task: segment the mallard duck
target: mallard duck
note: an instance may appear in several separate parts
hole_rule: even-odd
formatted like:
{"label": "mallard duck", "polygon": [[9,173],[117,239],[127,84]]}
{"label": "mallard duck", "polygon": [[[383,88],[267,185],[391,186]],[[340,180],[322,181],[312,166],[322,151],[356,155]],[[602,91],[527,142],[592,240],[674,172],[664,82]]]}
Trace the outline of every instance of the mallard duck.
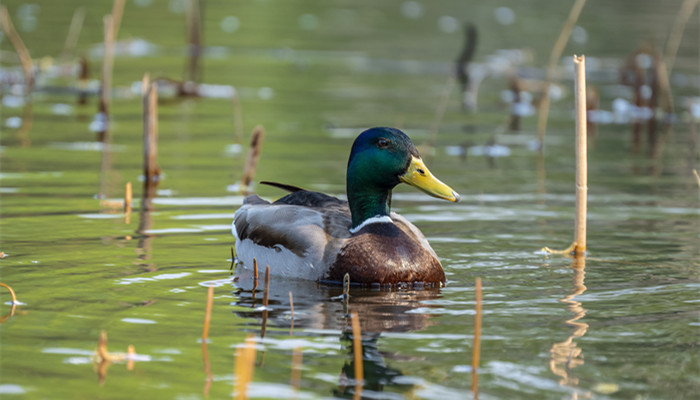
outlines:
{"label": "mallard duck", "polygon": [[292,192],[271,204],[256,195],[248,195],[234,216],[232,231],[235,237],[237,276],[249,275],[252,270],[254,257],[261,266],[270,265],[272,276],[305,279],[334,283],[341,282],[347,272],[352,283],[389,285],[421,283],[431,285],[444,285],[445,275],[439,259],[420,230],[401,215],[390,211],[392,189],[401,182],[411,185],[434,197],[456,202],[461,199],[457,193],[430,173],[409,137],[398,129],[378,127],[363,131],[354,141],[349,158],[346,178],[347,202],[322,193],[309,191],[293,186],[269,182],[261,182]]}

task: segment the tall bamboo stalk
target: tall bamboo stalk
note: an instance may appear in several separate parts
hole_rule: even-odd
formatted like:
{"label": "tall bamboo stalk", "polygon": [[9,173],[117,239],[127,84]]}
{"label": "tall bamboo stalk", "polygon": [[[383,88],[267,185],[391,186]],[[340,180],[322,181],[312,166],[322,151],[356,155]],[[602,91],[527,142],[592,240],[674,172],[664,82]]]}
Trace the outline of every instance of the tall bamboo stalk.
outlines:
{"label": "tall bamboo stalk", "polygon": [[6,6],[0,6],[0,22],[5,33],[15,49],[22,65],[25,81],[25,95],[28,95],[32,92],[34,83],[34,75],[32,59],[28,50],[21,38],[15,29]]}
{"label": "tall bamboo stalk", "polygon": [[538,116],[538,121],[537,132],[540,149],[542,149],[544,137],[546,132],[547,122],[550,105],[549,89],[554,77],[554,72],[557,62],[560,58],[575,25],[585,4],[586,0],[576,0],[573,6],[559,36],[552,49],[546,71],[546,81],[543,89],[542,98],[539,105]]}

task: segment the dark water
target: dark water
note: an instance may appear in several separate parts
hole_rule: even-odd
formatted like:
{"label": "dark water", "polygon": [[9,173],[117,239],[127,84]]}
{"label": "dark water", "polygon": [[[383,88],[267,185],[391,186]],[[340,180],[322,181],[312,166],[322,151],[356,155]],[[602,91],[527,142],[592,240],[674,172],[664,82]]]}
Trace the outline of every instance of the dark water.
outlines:
{"label": "dark water", "polygon": [[[452,65],[463,43],[462,22],[473,21],[480,31],[473,69],[488,72],[479,86],[478,112],[462,112],[457,88],[450,92],[433,151],[423,152],[431,171],[463,195],[461,204],[442,202],[406,187],[396,189],[392,206],[423,230],[444,265],[449,284],[440,290],[352,291],[347,311],[360,313],[367,398],[402,399],[471,398],[476,277],[483,279],[483,321],[478,393],[480,398],[549,398],[692,399],[700,393],[700,197],[692,169],[698,167],[697,133],[690,116],[698,117],[698,10],[689,17],[670,78],[676,112],[673,125],[658,123],[652,146],[643,120],[637,147],[623,107],[634,101],[633,89],[618,83],[618,68],[645,41],[663,50],[682,2],[588,1],[560,63],[559,96],[553,98],[543,154],[535,150],[537,117],[525,111],[519,132],[509,132],[508,77],[517,71],[535,100],[550,50],[570,9],[569,2],[369,2],[269,1],[243,2],[207,1],[203,11],[206,49],[200,74],[204,83],[235,86],[240,99],[245,146],[253,127],[262,123],[267,131],[256,179],[280,181],[344,196],[344,168],[353,137],[368,126],[389,125],[403,128],[419,145],[428,142]],[[126,182],[133,182],[136,197],[142,193],[141,101],[133,85],[145,74],[181,80],[186,67],[184,1],[126,1],[115,66],[110,147],[105,151],[90,128],[98,106],[93,95],[85,106],[76,105],[75,78],[60,76],[47,59],[29,108],[11,83],[22,77],[7,37],[2,38],[1,239],[0,281],[13,287],[21,303],[11,317],[8,292],[1,287],[3,323],[0,327],[0,392],[3,398],[227,398],[233,394],[234,352],[252,334],[257,352],[250,398],[328,398],[353,396],[353,363],[348,321],[338,288],[272,278],[268,308],[262,307],[263,294],[234,285],[229,274],[232,215],[243,200],[236,189],[246,154],[238,146],[231,98],[180,99],[161,94],[159,164],[164,174],[152,213],[136,209],[127,222],[119,204]],[[589,85],[600,93],[600,106],[615,123],[598,124],[589,149],[588,255],[584,265],[539,251],[544,246],[565,248],[573,237],[574,181],[571,54],[587,54]],[[77,50],[90,60],[91,80],[100,80],[102,16],[111,10],[111,2],[5,2],[35,61],[49,55],[56,65],[75,8],[82,4],[87,11]],[[135,364],[94,365],[93,356],[101,330],[107,331],[111,353],[135,347]],[[208,286],[216,286],[206,360],[200,341]],[[302,354],[300,388],[289,384],[293,352]],[[258,187],[263,198],[282,196],[276,189]],[[486,147],[502,157],[484,157]],[[295,298],[293,320],[288,292]]]}

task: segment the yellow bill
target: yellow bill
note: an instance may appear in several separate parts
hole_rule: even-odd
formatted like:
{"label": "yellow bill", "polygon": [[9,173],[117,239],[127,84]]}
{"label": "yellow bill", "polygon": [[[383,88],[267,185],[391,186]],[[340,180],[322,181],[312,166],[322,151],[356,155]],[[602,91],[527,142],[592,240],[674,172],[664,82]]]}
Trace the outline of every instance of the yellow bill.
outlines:
{"label": "yellow bill", "polygon": [[460,201],[460,196],[451,188],[432,175],[425,165],[421,158],[413,157],[407,171],[398,177],[401,181],[417,188],[431,196],[455,202]]}

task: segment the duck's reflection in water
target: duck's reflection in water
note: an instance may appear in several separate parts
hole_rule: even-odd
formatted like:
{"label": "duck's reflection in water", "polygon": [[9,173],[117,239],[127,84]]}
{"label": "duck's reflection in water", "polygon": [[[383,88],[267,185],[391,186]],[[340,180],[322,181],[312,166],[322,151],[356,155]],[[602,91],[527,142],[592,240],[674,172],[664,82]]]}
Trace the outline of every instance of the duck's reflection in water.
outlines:
{"label": "duck's reflection in water", "polygon": [[265,336],[267,327],[288,328],[293,335],[292,328],[298,333],[303,330],[307,332],[335,330],[340,331],[340,341],[347,355],[346,361],[339,368],[338,386],[332,394],[342,397],[353,397],[355,393],[355,362],[353,358],[352,330],[350,326],[350,313],[359,315],[362,338],[362,359],[364,374],[363,396],[382,391],[389,385],[392,392],[409,392],[414,385],[396,381],[403,375],[401,371],[390,366],[391,360],[401,358],[398,354],[381,351],[378,346],[382,332],[409,332],[424,329],[433,324],[430,315],[422,313],[418,310],[431,306],[424,302],[441,297],[440,289],[385,290],[366,288],[354,288],[350,290],[348,299],[344,298],[342,287],[320,285],[313,282],[294,280],[275,280],[273,275],[268,294],[268,306],[263,305],[264,292],[263,277],[261,273],[256,291],[251,289],[256,286],[251,279],[240,280],[235,283],[236,306],[250,308],[251,312],[235,311],[239,316],[256,319],[250,325],[260,328],[261,337]]}

